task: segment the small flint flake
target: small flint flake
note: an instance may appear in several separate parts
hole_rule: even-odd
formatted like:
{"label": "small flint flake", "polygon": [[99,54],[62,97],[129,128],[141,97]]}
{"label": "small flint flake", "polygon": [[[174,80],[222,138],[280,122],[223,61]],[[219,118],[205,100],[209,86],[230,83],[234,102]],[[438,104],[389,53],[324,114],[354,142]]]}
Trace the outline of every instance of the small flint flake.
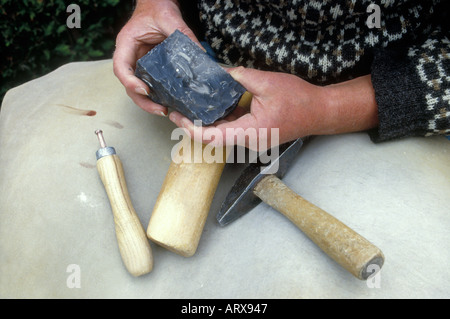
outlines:
{"label": "small flint flake", "polygon": [[135,75],[147,84],[150,88],[148,96],[154,102],[178,111],[192,121],[201,120],[202,125],[209,125],[224,117],[234,110],[246,89],[236,81],[196,44],[180,31],[177,30],[166,39],[137,61],[137,65]]}

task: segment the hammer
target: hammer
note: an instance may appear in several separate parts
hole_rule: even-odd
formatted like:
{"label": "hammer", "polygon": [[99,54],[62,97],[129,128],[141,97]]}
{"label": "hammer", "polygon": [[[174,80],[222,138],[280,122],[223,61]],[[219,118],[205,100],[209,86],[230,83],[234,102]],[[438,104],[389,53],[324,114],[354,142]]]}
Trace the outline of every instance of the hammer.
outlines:
{"label": "hammer", "polygon": [[[284,175],[303,144],[302,138],[280,146],[279,156],[266,166],[259,162],[252,163],[246,167],[231,189],[223,203],[217,217],[218,222],[222,226],[229,224],[252,209],[262,201],[283,214],[301,230],[329,256],[358,279],[365,280],[376,270],[381,268],[384,262],[384,256],[381,250],[353,230],[331,215],[304,199],[287,186],[280,180]],[[276,173],[272,173],[277,168]]]}

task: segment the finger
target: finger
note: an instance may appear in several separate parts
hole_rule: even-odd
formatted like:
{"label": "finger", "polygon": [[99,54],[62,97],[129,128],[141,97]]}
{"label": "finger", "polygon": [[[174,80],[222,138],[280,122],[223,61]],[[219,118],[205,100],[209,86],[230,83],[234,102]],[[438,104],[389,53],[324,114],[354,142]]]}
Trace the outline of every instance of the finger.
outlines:
{"label": "finger", "polygon": [[195,43],[204,51],[206,51],[203,47],[200,42],[197,38],[194,33],[188,26],[184,21],[182,18],[175,18],[170,20],[171,23],[166,24],[162,26],[162,30],[166,37],[170,36],[175,30],[178,30],[187,36]]}
{"label": "finger", "polygon": [[212,144],[213,146],[218,147],[228,145],[239,145],[247,147],[250,146],[255,146],[252,140],[257,140],[257,131],[254,127],[256,123],[252,115],[248,113],[234,121],[229,122],[225,120],[219,121],[210,126],[196,126],[188,119],[178,112],[171,112],[168,118],[178,126],[186,129],[194,140],[204,143]]}
{"label": "finger", "polygon": [[[253,145],[251,140],[257,139],[258,133],[257,128],[257,124],[256,120],[251,113],[247,113],[232,121],[227,121],[219,124],[215,127],[221,131],[221,136],[217,136],[214,143],[225,145],[238,145],[248,147]],[[208,127],[206,127],[203,133],[208,134]],[[219,142],[218,138],[221,138],[220,144]]]}
{"label": "finger", "polygon": [[190,132],[188,133],[193,133],[194,124],[186,117],[179,112],[177,111],[172,111],[169,115],[169,119],[175,124],[179,127],[184,128],[185,128]]}
{"label": "finger", "polygon": [[134,71],[135,65],[137,58],[137,52],[139,49],[138,45],[132,41],[124,41],[118,40],[117,48],[113,56],[113,69],[114,73],[119,80],[125,87],[128,91],[136,93],[143,95],[148,95],[148,86],[142,81],[134,75]]}
{"label": "finger", "polygon": [[245,67],[241,66],[227,69],[227,72],[238,82],[243,86],[251,93],[254,95],[261,96],[266,92],[270,84],[269,79],[267,75],[267,72]]}
{"label": "finger", "polygon": [[142,81],[134,75],[134,71],[131,65],[132,65],[133,58],[129,58],[135,55],[134,51],[132,48],[124,46],[119,46],[119,49],[114,54],[113,62],[114,64],[114,73],[124,86],[128,95],[133,101],[137,105],[149,113],[156,114],[162,116],[167,116],[167,108],[153,102],[148,98],[149,90],[148,86]]}
{"label": "finger", "polygon": [[191,121],[187,117],[176,111],[174,111],[169,114],[169,119],[179,127],[184,129],[189,137],[194,140],[201,143],[208,144],[213,142],[213,139],[208,136],[204,134],[204,126],[197,126]]}
{"label": "finger", "polygon": [[[247,108],[237,106],[233,111],[224,118],[215,122],[213,125],[215,126],[232,121],[233,121],[239,118],[243,115],[249,112],[249,109]],[[176,111],[172,111],[170,116],[170,120],[180,127],[184,124],[186,125],[193,122],[190,121],[184,116],[180,113]],[[182,121],[187,121],[190,123],[184,122]]]}
{"label": "finger", "polygon": [[161,116],[167,117],[168,112],[167,108],[150,100],[149,98],[140,94],[137,94],[133,92],[127,92],[130,97],[133,101],[134,103],[147,112]]}

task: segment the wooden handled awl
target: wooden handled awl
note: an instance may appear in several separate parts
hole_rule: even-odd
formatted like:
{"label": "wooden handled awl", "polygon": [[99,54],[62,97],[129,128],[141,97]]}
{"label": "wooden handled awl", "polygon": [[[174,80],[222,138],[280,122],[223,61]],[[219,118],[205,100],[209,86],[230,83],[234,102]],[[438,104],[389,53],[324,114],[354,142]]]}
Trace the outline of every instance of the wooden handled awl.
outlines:
{"label": "wooden handled awl", "polygon": [[292,160],[302,145],[302,140],[298,138],[295,142],[282,146],[277,158],[273,159],[270,164],[264,167],[261,163],[252,164],[245,169],[233,187],[225,200],[217,217],[219,224],[226,225],[249,211],[258,204],[261,200],[283,214],[301,230],[328,255],[357,278],[364,280],[381,268],[384,262],[384,256],[380,249],[331,215],[302,198],[283,183],[280,179],[285,173]]}
{"label": "wooden handled awl", "polygon": [[135,211],[131,202],[126,183],[122,164],[113,147],[107,147],[101,130],[94,131],[98,136],[101,147],[96,153],[97,161],[97,168],[101,179],[104,185],[113,213],[118,244],[121,256],[127,270],[134,276],[139,276],[151,272],[153,265],[153,258],[150,244],[140,221]]}

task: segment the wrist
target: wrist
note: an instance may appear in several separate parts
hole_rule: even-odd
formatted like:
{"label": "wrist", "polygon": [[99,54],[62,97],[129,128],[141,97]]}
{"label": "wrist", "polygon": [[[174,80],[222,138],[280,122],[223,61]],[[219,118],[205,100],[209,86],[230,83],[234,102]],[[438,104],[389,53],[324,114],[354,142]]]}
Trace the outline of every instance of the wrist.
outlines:
{"label": "wrist", "polygon": [[325,106],[327,121],[327,127],[322,134],[337,134],[364,131],[378,126],[378,110],[374,91],[371,80],[370,75],[360,77],[340,83],[331,85],[324,87],[325,101]]}

